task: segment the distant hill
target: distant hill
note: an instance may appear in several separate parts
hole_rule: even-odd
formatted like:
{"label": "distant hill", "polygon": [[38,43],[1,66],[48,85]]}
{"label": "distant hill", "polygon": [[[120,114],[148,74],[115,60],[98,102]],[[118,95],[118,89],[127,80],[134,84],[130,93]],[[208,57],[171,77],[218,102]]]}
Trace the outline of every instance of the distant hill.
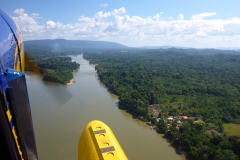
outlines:
{"label": "distant hill", "polygon": [[172,48],[183,49],[189,49],[189,47],[173,46],[145,46],[140,48],[149,49],[168,49]]}
{"label": "distant hill", "polygon": [[194,48],[190,47],[174,46],[143,46],[145,47],[141,47],[139,48],[148,49],[169,49],[173,48],[178,49],[194,49],[203,50],[208,49],[223,50],[231,50],[240,51],[240,47],[225,47],[209,48]]}
{"label": "distant hill", "polygon": [[240,51],[240,47],[221,47],[216,49],[227,50],[233,50]]}
{"label": "distant hill", "polygon": [[28,49],[34,47],[34,46],[39,47],[43,46],[46,47],[52,48],[53,51],[58,51],[70,49],[126,49],[130,47],[118,43],[103,41],[98,41],[80,40],[73,40],[57,39],[53,40],[47,39],[45,40],[36,40],[24,41],[25,48]]}
{"label": "distant hill", "polygon": [[227,48],[223,51],[224,48],[219,49],[209,48],[191,48],[176,46],[156,46],[134,47],[129,47],[118,43],[105,41],[101,41],[79,40],[73,40],[57,39],[53,40],[47,39],[45,40],[37,40],[25,41],[24,43],[26,51],[32,51],[38,49],[55,52],[65,52],[78,51],[86,53],[87,52],[97,51],[112,50],[118,50],[119,52],[128,51],[136,52],[139,50],[157,50],[172,51],[180,53],[197,54],[205,55],[222,54],[240,54],[240,50],[231,50]]}

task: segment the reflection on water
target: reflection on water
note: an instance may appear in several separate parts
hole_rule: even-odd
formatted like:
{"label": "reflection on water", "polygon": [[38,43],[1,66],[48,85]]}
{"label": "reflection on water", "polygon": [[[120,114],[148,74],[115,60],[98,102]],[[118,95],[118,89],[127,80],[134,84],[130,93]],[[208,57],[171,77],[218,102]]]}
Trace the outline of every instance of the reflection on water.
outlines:
{"label": "reflection on water", "polygon": [[74,77],[75,83],[67,86],[48,82],[42,82],[42,77],[27,73],[27,82],[33,119],[37,145],[38,149],[39,159],[48,160],[77,160],[77,151],[78,141],[83,130],[90,120],[100,120],[106,123],[111,128],[129,159],[138,160],[155,159],[172,160],[181,158],[175,152],[173,148],[168,143],[152,130],[150,130],[146,124],[139,120],[131,118],[133,117],[124,111],[120,110],[116,106],[118,100],[116,95],[110,94],[104,86],[104,85],[99,82],[94,66],[90,65],[81,55],[78,56],[73,56],[72,59],[81,64],[80,69],[74,72]]}

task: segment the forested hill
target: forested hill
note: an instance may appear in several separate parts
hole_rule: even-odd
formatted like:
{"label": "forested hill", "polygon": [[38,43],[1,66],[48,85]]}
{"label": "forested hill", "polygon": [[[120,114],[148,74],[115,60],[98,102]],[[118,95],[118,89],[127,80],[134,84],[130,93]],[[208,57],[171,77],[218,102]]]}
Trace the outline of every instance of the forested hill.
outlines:
{"label": "forested hill", "polygon": [[54,52],[58,52],[63,50],[66,51],[69,49],[124,49],[129,48],[126,46],[118,43],[103,41],[98,41],[80,40],[72,40],[58,39],[52,40],[46,39],[48,40],[38,40],[26,41],[24,42],[26,49],[30,49],[37,46],[40,47],[47,47],[51,48]]}

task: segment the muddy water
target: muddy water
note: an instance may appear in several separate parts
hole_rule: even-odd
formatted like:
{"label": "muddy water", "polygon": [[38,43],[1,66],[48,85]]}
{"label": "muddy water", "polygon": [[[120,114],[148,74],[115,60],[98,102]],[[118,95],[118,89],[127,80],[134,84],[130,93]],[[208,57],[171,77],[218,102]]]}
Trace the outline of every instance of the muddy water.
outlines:
{"label": "muddy water", "polygon": [[166,160],[182,159],[169,144],[162,136],[149,129],[147,125],[139,120],[133,119],[131,115],[118,109],[116,104],[118,101],[117,96],[110,94],[104,86],[98,80],[94,66],[90,65],[81,55],[78,56],[73,56],[73,61],[76,61],[81,64],[80,69],[74,72],[75,83],[67,86],[59,85],[54,83],[42,82],[40,77],[27,72],[27,82],[34,126],[39,159],[44,160],[77,160],[77,151],[78,141],[82,131],[90,120],[100,120],[106,123],[113,131],[119,142],[129,159],[136,160],[153,160],[157,159]]}

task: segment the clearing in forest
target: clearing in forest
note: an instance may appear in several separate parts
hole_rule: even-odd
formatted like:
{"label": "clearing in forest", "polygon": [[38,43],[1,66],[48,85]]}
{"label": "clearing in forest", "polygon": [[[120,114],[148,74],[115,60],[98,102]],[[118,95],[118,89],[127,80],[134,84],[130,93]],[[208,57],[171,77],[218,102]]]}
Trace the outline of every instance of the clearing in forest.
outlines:
{"label": "clearing in forest", "polygon": [[240,125],[238,124],[223,124],[224,130],[226,132],[231,136],[240,136]]}

